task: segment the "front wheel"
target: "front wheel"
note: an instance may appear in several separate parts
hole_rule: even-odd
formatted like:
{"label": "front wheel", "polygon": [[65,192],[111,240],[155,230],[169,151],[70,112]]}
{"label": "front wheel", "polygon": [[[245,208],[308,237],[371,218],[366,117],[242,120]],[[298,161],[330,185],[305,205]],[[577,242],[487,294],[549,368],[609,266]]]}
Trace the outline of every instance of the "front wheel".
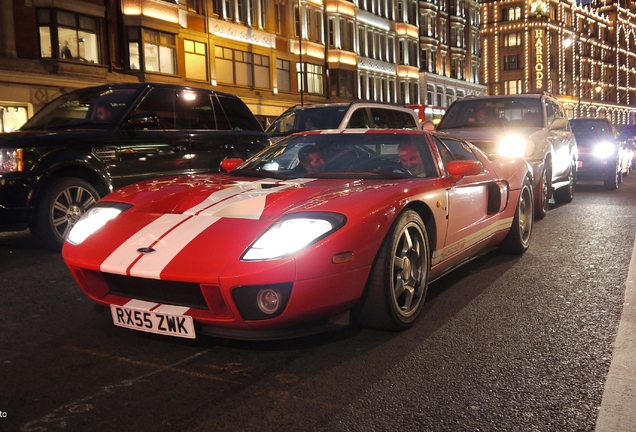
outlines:
{"label": "front wheel", "polygon": [[384,241],[371,271],[365,298],[357,316],[358,322],[367,327],[388,331],[399,331],[411,327],[422,309],[426,296],[430,263],[430,253],[428,239],[424,223],[418,214],[412,210],[406,210],[397,219]]}
{"label": "front wheel", "polygon": [[526,178],[521,188],[519,198],[516,209],[514,218],[509,232],[501,245],[502,250],[507,253],[520,255],[526,252],[529,247],[532,231],[534,218],[533,201],[533,194],[530,181]]}
{"label": "front wheel", "polygon": [[60,250],[71,228],[88,209],[93,206],[100,197],[96,189],[86,181],[78,178],[69,177],[56,180],[45,189],[41,200],[35,211],[35,217],[31,226],[31,230],[37,241],[47,248],[54,250]]}

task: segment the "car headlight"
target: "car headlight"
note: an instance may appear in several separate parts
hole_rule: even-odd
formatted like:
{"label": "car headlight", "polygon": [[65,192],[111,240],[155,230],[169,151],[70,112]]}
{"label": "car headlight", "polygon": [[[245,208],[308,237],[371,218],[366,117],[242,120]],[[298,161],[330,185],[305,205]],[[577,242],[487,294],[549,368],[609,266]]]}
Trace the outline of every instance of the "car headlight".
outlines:
{"label": "car headlight", "polygon": [[296,252],[316,242],[342,227],[346,220],[344,215],[333,213],[298,213],[286,217],[278,221],[256,240],[245,253],[241,259],[245,261],[261,260],[281,258]]}
{"label": "car headlight", "polygon": [[601,159],[605,159],[613,156],[616,151],[616,147],[612,143],[608,142],[602,142],[594,146],[592,154],[596,157]]}
{"label": "car headlight", "polygon": [[529,156],[534,152],[534,145],[531,140],[527,140],[520,136],[516,135],[510,135],[505,137],[500,140],[498,150],[498,154],[506,156],[514,157],[518,157]]}
{"label": "car headlight", "polygon": [[5,149],[0,149],[0,173],[19,172],[23,171],[23,149],[13,149],[9,150]]}
{"label": "car headlight", "polygon": [[102,227],[109,221],[117,217],[121,212],[133,206],[128,204],[118,203],[108,203],[106,202],[97,204],[89,209],[78,221],[73,227],[69,233],[67,240],[72,244],[76,245],[80,244]]}

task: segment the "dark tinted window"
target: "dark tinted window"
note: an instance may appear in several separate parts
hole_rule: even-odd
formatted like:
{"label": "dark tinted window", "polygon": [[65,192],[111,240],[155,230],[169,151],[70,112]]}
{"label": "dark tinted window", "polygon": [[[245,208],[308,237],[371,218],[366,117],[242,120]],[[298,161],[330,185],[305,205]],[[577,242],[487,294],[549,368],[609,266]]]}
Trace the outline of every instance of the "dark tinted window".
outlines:
{"label": "dark tinted window", "polygon": [[348,123],[347,128],[370,128],[369,123],[367,117],[365,108],[360,108],[355,110],[352,114]]}
{"label": "dark tinted window", "polygon": [[138,116],[142,115],[148,117],[156,117],[159,129],[177,129],[176,100],[176,96],[174,91],[170,89],[153,88],[146,96],[132,114],[132,116]]}
{"label": "dark tinted window", "polygon": [[181,111],[181,129],[217,129],[215,114],[211,104],[210,92],[183,90],[179,96],[179,100]]}
{"label": "dark tinted window", "polygon": [[396,110],[394,112],[396,123],[396,127],[400,129],[417,129],[417,124],[413,116],[406,112]]}
{"label": "dark tinted window", "polygon": [[[226,96],[224,95],[217,95],[219,101],[220,101],[226,116],[230,124],[232,130],[243,130],[262,131],[262,128],[253,114],[245,104],[240,99]],[[217,120],[219,116],[217,112]]]}

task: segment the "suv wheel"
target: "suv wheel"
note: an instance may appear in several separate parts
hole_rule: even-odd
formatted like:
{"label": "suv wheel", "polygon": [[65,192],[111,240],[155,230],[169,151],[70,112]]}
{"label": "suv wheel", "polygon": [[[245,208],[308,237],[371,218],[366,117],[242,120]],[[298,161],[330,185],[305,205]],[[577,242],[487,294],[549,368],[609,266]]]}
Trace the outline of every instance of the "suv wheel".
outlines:
{"label": "suv wheel", "polygon": [[60,250],[71,228],[88,209],[93,206],[100,197],[96,189],[86,181],[78,178],[69,177],[60,179],[53,182],[44,190],[43,195],[35,211],[35,218],[31,226],[31,230],[36,239],[45,247],[54,250]]}
{"label": "suv wheel", "polygon": [[619,184],[618,177],[618,176],[623,174],[618,173],[614,173],[614,175],[609,177],[605,179],[604,184],[604,186],[606,190],[615,190],[617,189]]}
{"label": "suv wheel", "polygon": [[567,179],[568,181],[568,185],[559,188],[554,191],[554,198],[557,203],[564,203],[562,204],[570,203],[573,199],[575,180],[574,174],[575,172],[575,167],[572,163],[569,170]]}
{"label": "suv wheel", "polygon": [[542,173],[539,183],[536,188],[534,192],[535,203],[534,207],[535,211],[535,219],[541,219],[545,217],[547,213],[549,208],[549,204],[551,187],[551,176],[549,173],[549,168],[550,167],[546,166]]}

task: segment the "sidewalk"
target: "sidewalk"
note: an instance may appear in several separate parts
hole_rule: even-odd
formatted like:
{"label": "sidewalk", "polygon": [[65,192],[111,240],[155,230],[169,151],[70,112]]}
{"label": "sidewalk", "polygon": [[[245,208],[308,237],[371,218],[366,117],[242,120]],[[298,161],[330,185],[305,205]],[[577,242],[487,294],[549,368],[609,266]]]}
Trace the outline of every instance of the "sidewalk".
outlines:
{"label": "sidewalk", "polygon": [[628,273],[623,310],[616,339],[614,343],[614,349],[609,372],[606,381],[601,406],[599,411],[595,431],[600,432],[632,432],[636,430],[636,280],[636,241],[635,243]]}

